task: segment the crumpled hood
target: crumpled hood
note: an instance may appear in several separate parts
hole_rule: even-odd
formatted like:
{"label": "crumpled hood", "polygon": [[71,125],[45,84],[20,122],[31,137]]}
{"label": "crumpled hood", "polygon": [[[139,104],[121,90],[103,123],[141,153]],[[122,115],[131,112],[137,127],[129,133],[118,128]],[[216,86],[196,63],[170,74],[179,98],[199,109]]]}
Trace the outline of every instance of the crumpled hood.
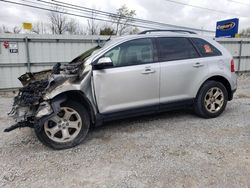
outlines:
{"label": "crumpled hood", "polygon": [[60,85],[67,81],[73,82],[79,78],[81,74],[84,69],[84,67],[82,63],[67,64],[62,67],[60,63],[58,63],[50,70],[46,70],[38,72],[32,73],[26,73],[22,75],[18,78],[20,80],[24,87],[20,88],[19,91],[18,95],[14,98],[14,102],[13,106],[21,106],[21,107],[38,105],[43,99],[43,97],[46,93],[51,91]]}
{"label": "crumpled hood", "polygon": [[22,75],[18,78],[22,84],[24,86],[28,85],[31,82],[47,79],[49,78],[47,77],[51,74],[52,70],[43,70],[45,71],[35,72],[33,73],[29,72]]}

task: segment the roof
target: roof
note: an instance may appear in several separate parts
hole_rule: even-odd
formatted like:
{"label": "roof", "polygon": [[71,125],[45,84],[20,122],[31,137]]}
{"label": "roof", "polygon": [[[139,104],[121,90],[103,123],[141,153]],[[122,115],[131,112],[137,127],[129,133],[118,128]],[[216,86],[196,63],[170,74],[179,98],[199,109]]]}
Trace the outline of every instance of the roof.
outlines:
{"label": "roof", "polygon": [[132,35],[128,35],[112,38],[111,42],[112,41],[116,42],[129,40],[133,39],[149,37],[201,37],[201,35],[195,34],[184,33],[170,32],[153,32],[155,33],[140,34]]}

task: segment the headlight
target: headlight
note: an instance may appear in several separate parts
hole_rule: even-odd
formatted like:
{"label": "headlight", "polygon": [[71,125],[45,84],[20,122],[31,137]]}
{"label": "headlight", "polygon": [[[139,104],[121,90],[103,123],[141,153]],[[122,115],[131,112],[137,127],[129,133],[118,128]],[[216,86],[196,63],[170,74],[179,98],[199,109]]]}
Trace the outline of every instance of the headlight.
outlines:
{"label": "headlight", "polygon": [[52,113],[53,111],[49,103],[47,102],[42,102],[39,107],[37,111],[35,116],[36,118],[40,118],[46,115],[48,115]]}

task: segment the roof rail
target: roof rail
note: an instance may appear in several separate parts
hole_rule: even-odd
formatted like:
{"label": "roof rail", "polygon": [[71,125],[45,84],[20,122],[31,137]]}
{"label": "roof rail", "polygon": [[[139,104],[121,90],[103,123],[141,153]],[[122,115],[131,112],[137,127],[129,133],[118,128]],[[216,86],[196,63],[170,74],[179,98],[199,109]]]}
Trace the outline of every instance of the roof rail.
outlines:
{"label": "roof rail", "polygon": [[183,33],[196,34],[198,34],[192,31],[184,30],[166,30],[156,29],[154,30],[146,30],[139,33],[140,34],[144,34],[152,32],[172,32]]}

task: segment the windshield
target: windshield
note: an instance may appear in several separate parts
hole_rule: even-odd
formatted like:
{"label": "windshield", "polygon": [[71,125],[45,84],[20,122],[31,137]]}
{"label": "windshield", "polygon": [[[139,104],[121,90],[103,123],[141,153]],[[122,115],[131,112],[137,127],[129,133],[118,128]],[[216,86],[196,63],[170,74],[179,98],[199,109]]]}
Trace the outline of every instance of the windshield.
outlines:
{"label": "windshield", "polygon": [[96,46],[86,51],[71,61],[70,64],[73,63],[79,62],[83,62],[96,50],[102,48],[100,46]]}
{"label": "windshield", "polygon": [[69,64],[82,62],[82,63],[86,62],[86,61],[88,58],[89,57],[93,54],[97,53],[100,49],[105,47],[108,46],[116,40],[113,39],[111,40],[109,39],[105,41],[102,41],[104,42],[86,51],[72,60]]}

